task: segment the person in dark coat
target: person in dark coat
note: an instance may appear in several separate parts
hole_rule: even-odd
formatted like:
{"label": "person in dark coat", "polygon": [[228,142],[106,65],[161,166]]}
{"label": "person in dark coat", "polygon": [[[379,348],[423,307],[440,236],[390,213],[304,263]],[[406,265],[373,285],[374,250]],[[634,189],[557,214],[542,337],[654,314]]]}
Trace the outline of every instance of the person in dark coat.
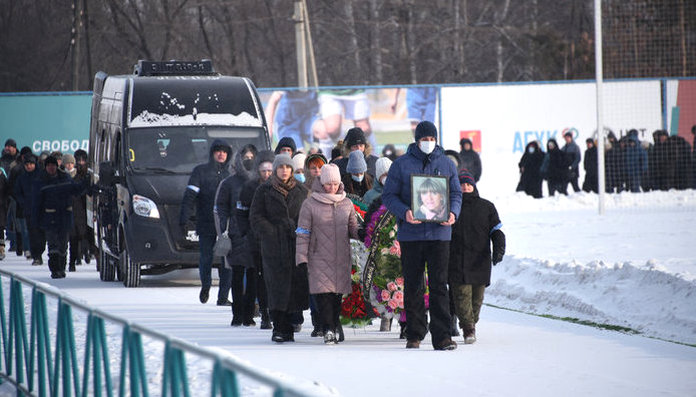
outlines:
{"label": "person in dark coat", "polygon": [[261,244],[261,249],[264,275],[273,325],[272,341],[279,343],[294,341],[294,330],[291,317],[293,313],[307,309],[309,305],[309,292],[306,266],[298,266],[295,262],[297,221],[302,204],[308,196],[308,190],[293,177],[293,162],[289,155],[281,154],[276,156],[273,163],[273,175],[257,189],[252,202],[249,216],[251,227]]}
{"label": "person in dark coat", "polygon": [[527,194],[535,198],[542,198],[542,185],[543,179],[541,175],[541,166],[544,160],[544,153],[540,148],[538,142],[532,141],[526,145],[525,151],[518,165],[520,173],[520,180],[518,184],[517,191],[523,191]]}
{"label": "person in dark coat", "polygon": [[[90,242],[93,241],[93,234],[88,225],[86,209],[86,191],[78,196],[75,196],[73,202],[74,224],[70,234],[70,246],[69,271],[76,271],[76,265],[81,264],[81,258],[85,258],[86,263],[90,263],[90,250],[91,246]],[[77,150],[74,155],[75,165],[75,175],[72,179],[76,182],[89,185],[92,179],[92,175],[87,166],[87,153],[83,150]]]}
{"label": "person in dark coat", "polygon": [[42,257],[46,244],[45,234],[38,224],[37,220],[32,218],[32,210],[33,188],[36,180],[41,173],[37,164],[38,158],[32,154],[25,157],[24,172],[20,173],[17,179],[13,189],[18,208],[20,206],[24,215],[28,230],[30,245],[30,255],[33,260],[32,265],[43,265]]}
{"label": "person in dark coat", "polygon": [[347,173],[342,175],[342,180],[346,194],[355,195],[361,200],[366,193],[373,187],[373,177],[367,172],[368,168],[363,155],[360,151],[355,151],[350,153],[349,160],[346,169]]}
{"label": "person in dark coat", "polygon": [[656,190],[668,190],[669,188],[667,176],[667,165],[669,161],[669,151],[667,143],[668,137],[667,131],[663,130],[657,130],[653,132],[654,143],[648,152],[648,168],[649,188]]}
{"label": "person in dark coat", "polygon": [[[450,246],[449,269],[449,283],[455,302],[455,310],[467,345],[476,342],[475,326],[479,319],[480,310],[483,302],[485,288],[490,285],[492,266],[502,261],[505,251],[505,236],[501,229],[502,225],[494,204],[489,201],[479,197],[472,174],[464,170],[459,173],[459,179],[462,191],[462,202],[460,215],[452,228],[452,242]],[[493,246],[493,251],[491,257],[491,241]]]}
{"label": "person in dark coat", "polygon": [[692,183],[691,187],[696,189],[696,125],[692,125],[691,131],[692,135],[694,135],[692,146]]}
{"label": "person in dark coat", "polygon": [[565,153],[561,151],[558,147],[556,140],[552,138],[547,141],[547,149],[541,169],[542,174],[547,181],[548,184],[549,196],[554,196],[556,192],[567,195],[567,186],[568,174],[570,162]]}
{"label": "person in dark coat", "polygon": [[[454,163],[444,155],[444,151],[437,143],[437,130],[433,123],[425,120],[417,125],[415,133],[415,142],[409,145],[407,153],[395,160],[389,170],[382,197],[384,205],[397,219],[398,228],[397,237],[401,250],[401,262],[405,285],[405,308],[407,320],[406,332],[407,342],[406,348],[418,348],[429,329],[432,335],[432,343],[435,350],[454,350],[457,346],[450,336],[451,319],[447,286],[447,273],[451,232],[451,227],[459,213],[461,204],[461,189]],[[413,174],[445,176],[449,185],[449,216],[447,221],[442,223],[417,221],[414,217],[412,206],[412,189],[410,179]],[[428,328],[423,295],[425,287],[423,281],[426,261],[429,284],[429,301],[430,323]]]}
{"label": "person in dark coat", "polygon": [[[24,172],[25,161],[26,157],[33,154],[31,150],[28,146],[24,146],[20,151],[15,166],[9,172],[8,179],[10,190],[12,206],[14,204],[14,225],[16,242],[15,246],[15,250],[18,256],[23,254],[27,259],[31,259],[30,248],[30,241],[24,208],[20,207],[15,196],[14,191],[19,175]],[[28,212],[32,210],[29,207]]]}
{"label": "person in dark coat", "polygon": [[[199,274],[201,282],[201,288],[199,299],[201,303],[206,303],[209,297],[209,291],[212,284],[212,272],[213,250],[217,235],[213,211],[217,189],[221,181],[229,176],[228,164],[231,159],[231,148],[223,140],[214,140],[210,148],[210,155],[208,163],[196,166],[193,170],[182,200],[179,222],[182,231],[182,235],[186,235],[186,225],[192,214],[195,204],[196,224],[196,231],[199,237]],[[219,287],[217,304],[221,306],[232,305],[228,298],[231,280],[231,271],[222,266],[218,269],[219,281]]]}
{"label": "person in dark coat", "polygon": [[10,195],[10,189],[8,179],[5,174],[4,169],[0,167],[0,260],[4,259],[6,255],[5,250],[5,232],[7,221],[7,213],[9,205]]}
{"label": "person in dark coat", "polygon": [[49,266],[52,278],[65,278],[68,237],[73,224],[73,204],[74,196],[82,194],[88,185],[84,182],[80,184],[76,183],[63,171],[59,169],[57,159],[53,157],[48,157],[45,163],[45,168],[37,179],[33,188],[32,212],[31,219],[36,219],[39,226],[44,230],[48,246]]}
{"label": "person in dark coat", "polygon": [[626,174],[627,188],[632,192],[640,192],[642,176],[647,170],[647,153],[641,146],[636,130],[631,130],[626,138],[627,142],[627,147],[624,153]]}
{"label": "person in dark coat", "polygon": [[590,137],[586,141],[587,148],[585,152],[584,160],[585,179],[582,187],[584,192],[591,192],[598,193],[598,166],[597,149],[594,142]]}
{"label": "person in dark coat", "polygon": [[482,167],[480,157],[478,153],[473,150],[473,145],[471,140],[467,138],[462,138],[460,141],[460,157],[461,161],[459,169],[467,169],[473,174],[477,183],[479,181],[482,173]]}
{"label": "person in dark coat", "polygon": [[241,239],[246,242],[245,246],[251,259],[252,266],[256,271],[257,281],[256,285],[257,289],[256,293],[259,305],[259,309],[261,316],[260,329],[272,329],[268,307],[268,301],[265,280],[264,282],[263,271],[260,243],[251,229],[249,218],[249,212],[253,199],[255,193],[258,187],[269,179],[273,171],[273,163],[275,156],[274,152],[269,150],[259,151],[256,157],[254,166],[255,174],[252,178],[243,185],[236,208],[235,214],[237,221],[237,226]]}
{"label": "person in dark coat", "polygon": [[[247,145],[241,149],[235,157],[234,174],[227,177],[220,184],[216,194],[214,212],[216,219],[218,238],[225,232],[232,241],[234,247],[240,247],[244,245],[237,223],[236,210],[240,194],[244,184],[254,177],[253,158],[257,151],[253,145]],[[234,249],[224,258],[224,266],[232,272],[231,286],[232,298],[232,319],[231,326],[255,326],[254,316],[256,297],[257,273],[250,259],[250,255],[242,255]]]}
{"label": "person in dark coat", "polygon": [[351,172],[347,170],[350,154],[356,151],[358,151],[364,155],[364,160],[367,166],[367,170],[366,173],[370,175],[373,180],[375,176],[375,165],[378,158],[371,154],[372,149],[368,142],[362,129],[358,127],[353,127],[347,131],[344,141],[342,158],[334,162],[339,168],[342,177]]}
{"label": "person in dark coat", "polygon": [[19,162],[19,155],[15,140],[10,138],[6,140],[0,161],[0,167],[3,174],[5,189],[3,196],[3,203],[0,203],[0,218],[2,218],[2,226],[7,235],[7,239],[10,243],[10,251],[16,251],[19,245],[16,237],[14,224],[16,207],[12,195],[12,187],[10,179],[12,170]]}
{"label": "person in dark coat", "polygon": [[692,178],[691,174],[692,170],[690,147],[689,143],[681,136],[675,135],[677,136],[670,136],[668,140],[668,144],[670,151],[670,158],[673,165],[673,169],[672,184],[673,188],[681,190],[688,189],[690,186]]}
{"label": "person in dark coat", "polygon": [[579,174],[579,164],[581,160],[581,154],[579,146],[574,142],[573,132],[566,132],[563,136],[566,143],[561,150],[566,156],[570,164],[569,165],[567,180],[564,184],[564,191],[567,191],[567,184],[568,182],[572,185],[574,192],[579,192],[580,188],[578,184]]}

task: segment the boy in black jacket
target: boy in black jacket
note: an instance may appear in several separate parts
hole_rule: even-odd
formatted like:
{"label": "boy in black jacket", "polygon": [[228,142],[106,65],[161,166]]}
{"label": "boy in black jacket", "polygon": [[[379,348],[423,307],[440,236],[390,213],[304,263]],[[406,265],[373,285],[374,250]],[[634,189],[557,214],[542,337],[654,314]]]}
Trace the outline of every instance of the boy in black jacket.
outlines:
{"label": "boy in black jacket", "polygon": [[[493,203],[479,197],[473,175],[467,170],[462,170],[459,174],[459,179],[462,191],[462,204],[460,214],[452,228],[452,238],[450,246],[449,273],[449,283],[454,301],[455,311],[463,332],[465,344],[470,344],[476,342],[475,325],[478,321],[486,287],[490,284],[492,266],[502,261],[505,251],[505,236],[501,229],[502,225],[495,207]],[[491,257],[491,240],[493,244],[493,252]]]}

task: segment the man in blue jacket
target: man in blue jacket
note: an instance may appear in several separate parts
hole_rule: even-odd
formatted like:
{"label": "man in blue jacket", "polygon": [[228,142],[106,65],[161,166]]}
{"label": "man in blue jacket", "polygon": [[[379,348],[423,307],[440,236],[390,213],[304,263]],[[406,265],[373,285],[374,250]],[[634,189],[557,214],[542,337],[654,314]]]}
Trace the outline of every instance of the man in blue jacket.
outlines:
{"label": "man in blue jacket", "polygon": [[[401,262],[405,285],[405,307],[407,323],[406,333],[407,341],[406,348],[418,348],[428,330],[425,303],[423,297],[425,288],[423,276],[427,262],[429,292],[430,330],[432,337],[432,343],[435,350],[454,350],[457,346],[450,336],[450,320],[449,299],[447,287],[449,252],[449,245],[451,238],[451,226],[460,212],[462,196],[455,165],[444,153],[443,149],[437,145],[437,130],[434,124],[428,121],[422,121],[417,126],[415,132],[415,143],[410,144],[406,154],[395,160],[388,173],[383,195],[383,202],[398,219],[398,232],[397,236],[401,249]],[[441,223],[426,223],[416,220],[411,209],[412,193],[411,178],[412,174],[443,176],[447,178],[449,189],[449,219]]]}
{"label": "man in blue jacket", "polygon": [[[226,142],[217,139],[211,144],[209,162],[196,166],[193,170],[182,200],[179,223],[183,233],[186,233],[186,225],[193,212],[193,208],[195,203],[196,225],[196,231],[199,237],[199,275],[201,282],[201,288],[199,299],[201,303],[207,303],[209,296],[209,292],[212,282],[212,274],[213,250],[217,235],[213,211],[217,189],[222,180],[229,176],[228,164],[231,158],[231,148]],[[218,306],[232,306],[228,299],[231,283],[231,270],[221,266],[218,272],[219,277]]]}

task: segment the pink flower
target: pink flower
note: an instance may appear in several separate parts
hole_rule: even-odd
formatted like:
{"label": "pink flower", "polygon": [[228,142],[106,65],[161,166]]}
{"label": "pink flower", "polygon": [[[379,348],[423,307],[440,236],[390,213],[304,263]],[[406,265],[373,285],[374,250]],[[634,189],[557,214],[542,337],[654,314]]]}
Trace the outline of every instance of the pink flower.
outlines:
{"label": "pink flower", "polygon": [[404,283],[404,281],[403,277],[397,277],[395,280],[397,286],[402,287],[403,287]]}
{"label": "pink flower", "polygon": [[389,299],[388,305],[390,308],[395,309],[399,307],[399,305],[396,299],[391,299],[390,301]]}
{"label": "pink flower", "polygon": [[383,290],[382,289],[381,294],[382,301],[386,301],[390,299],[390,295],[391,295],[387,290]]}
{"label": "pink flower", "polygon": [[392,255],[398,256],[400,257],[401,255],[400,246],[399,242],[395,240],[391,248],[390,246],[389,253]]}
{"label": "pink flower", "polygon": [[397,285],[393,282],[389,282],[387,285],[387,289],[390,291],[396,291],[398,289]]}
{"label": "pink flower", "polygon": [[404,295],[402,291],[397,291],[393,293],[393,298],[397,300],[403,301],[404,297]]}

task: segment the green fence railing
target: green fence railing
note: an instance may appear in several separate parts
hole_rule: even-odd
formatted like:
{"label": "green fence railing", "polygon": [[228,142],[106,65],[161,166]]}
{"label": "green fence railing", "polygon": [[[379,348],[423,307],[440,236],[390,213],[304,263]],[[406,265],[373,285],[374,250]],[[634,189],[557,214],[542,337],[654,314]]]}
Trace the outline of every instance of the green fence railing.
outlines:
{"label": "green fence railing", "polygon": [[[16,274],[0,269],[0,329],[2,355],[0,359],[0,383],[8,382],[13,385],[18,396],[105,396],[112,397],[116,391],[112,377],[105,320],[122,326],[120,365],[118,380],[118,396],[146,397],[150,396],[142,340],[143,335],[163,343],[161,392],[162,397],[192,396],[188,379],[185,355],[189,354],[211,360],[213,368],[210,380],[210,396],[235,397],[240,395],[240,375],[269,388],[274,397],[311,395],[312,391],[303,389],[208,349],[157,332],[78,302],[53,287],[33,281]],[[73,308],[87,313],[83,357],[83,366],[79,368],[74,326]],[[52,346],[47,296],[57,299],[57,309],[54,332],[56,340]],[[23,285],[31,286],[30,325],[27,331],[26,307],[24,301]],[[5,301],[3,277],[10,278],[9,306]]]}

